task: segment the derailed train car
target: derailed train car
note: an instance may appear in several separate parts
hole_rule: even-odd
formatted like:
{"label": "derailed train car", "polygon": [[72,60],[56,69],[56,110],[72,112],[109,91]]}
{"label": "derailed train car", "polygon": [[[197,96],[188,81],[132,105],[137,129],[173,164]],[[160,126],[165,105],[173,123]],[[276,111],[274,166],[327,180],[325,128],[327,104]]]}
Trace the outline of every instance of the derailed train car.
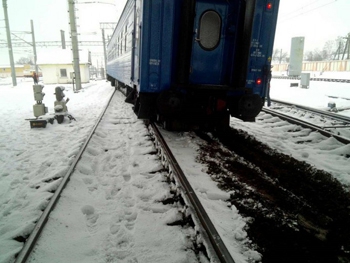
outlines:
{"label": "derailed train car", "polygon": [[279,0],[128,0],[118,23],[108,45],[107,77],[113,87],[126,90],[127,101],[133,104],[136,115],[141,119],[156,119],[164,121],[169,128],[176,123],[182,123],[224,127],[229,125],[229,115],[248,121],[254,121],[261,109],[268,91],[271,71],[271,59],[279,4]]}

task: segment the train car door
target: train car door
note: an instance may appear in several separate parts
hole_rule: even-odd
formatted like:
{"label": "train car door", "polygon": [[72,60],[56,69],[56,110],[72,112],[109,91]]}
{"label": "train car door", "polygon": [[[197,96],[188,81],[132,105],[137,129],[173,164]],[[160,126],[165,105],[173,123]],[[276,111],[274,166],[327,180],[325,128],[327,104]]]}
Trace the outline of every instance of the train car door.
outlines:
{"label": "train car door", "polygon": [[210,0],[197,0],[195,10],[194,32],[192,46],[192,50],[190,70],[190,75],[189,79],[191,84],[202,84],[223,85],[223,77],[226,66],[224,61],[228,61],[224,59],[225,53],[225,37],[226,19],[228,11],[228,1],[224,0],[208,1]]}

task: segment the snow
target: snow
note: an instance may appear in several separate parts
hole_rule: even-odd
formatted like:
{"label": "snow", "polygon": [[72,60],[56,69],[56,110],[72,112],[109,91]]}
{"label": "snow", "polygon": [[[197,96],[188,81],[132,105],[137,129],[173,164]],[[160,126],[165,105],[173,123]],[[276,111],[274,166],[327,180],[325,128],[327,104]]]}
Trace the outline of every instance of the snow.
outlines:
{"label": "snow", "polygon": [[[161,165],[143,122],[136,119],[129,104],[125,104],[123,96],[117,93],[80,161],[49,220],[36,248],[30,258],[30,262],[198,262],[190,247],[194,229],[167,225],[180,219],[179,208],[175,205],[160,203],[169,196],[169,186],[165,181]],[[46,128],[31,129],[27,119],[33,117],[34,98],[31,79],[18,79],[18,87],[11,87],[11,79],[0,79],[0,263],[14,263],[14,257],[21,249],[24,244],[13,239],[30,234],[36,222],[77,155],[111,95],[114,88],[102,80],[83,85],[82,92],[74,93],[71,85],[65,85],[66,98],[70,98],[67,110],[77,119],[70,122],[66,117],[63,124],[48,124]],[[219,232],[236,262],[248,262],[250,258],[257,260],[262,256],[246,246],[250,241],[244,229],[247,221],[234,206],[228,207],[225,201],[231,194],[219,190],[206,173],[206,167],[195,161],[200,139],[194,139],[187,133],[166,133],[166,137],[175,149],[174,154],[181,166],[185,167],[185,172],[208,213],[218,227]],[[341,182],[350,184],[350,179],[348,159],[339,157],[339,153],[350,154],[350,146],[342,146],[332,138],[325,140],[315,148],[311,145],[295,144],[284,128],[273,128],[231,119],[232,125],[248,131],[268,145],[334,174]],[[311,82],[310,89],[290,88],[290,80],[272,79],[270,97],[321,109],[326,108],[330,99],[328,95],[340,97],[331,99],[341,108],[350,107],[350,100],[340,98],[350,98],[350,83]],[[43,90],[46,94],[43,101],[48,108],[50,117],[54,111],[55,85],[46,85]],[[322,140],[321,135],[311,133],[307,139],[314,141]],[[349,110],[338,113],[350,116]],[[271,118],[266,114],[261,114],[259,118]]]}
{"label": "snow", "polygon": [[308,89],[304,89],[297,87],[290,87],[290,83],[300,83],[300,80],[275,79],[273,78],[271,82],[271,89],[270,93],[271,99],[279,100],[297,104],[314,108],[322,110],[328,110],[328,103],[332,102],[336,103],[337,109],[349,109],[345,111],[339,112],[339,115],[350,116],[350,83],[330,82],[315,81],[311,81]]}
{"label": "snow", "polygon": [[[11,262],[13,255],[21,249],[22,244],[12,238],[28,234],[32,231],[35,222],[41,214],[41,210],[45,208],[52,193],[48,192],[57,188],[61,180],[52,180],[63,177],[79,150],[112,91],[108,89],[87,87],[81,94],[91,97],[89,102],[84,97],[73,93],[70,88],[68,95],[74,97],[74,101],[81,111],[77,117],[78,122],[62,125],[48,125],[46,129],[30,129],[30,123],[24,119],[33,118],[32,104],[35,104],[31,79],[19,79],[17,87],[13,88],[8,85],[0,85],[0,110],[1,114],[0,125],[0,212],[0,262]],[[53,112],[55,85],[47,85],[44,89],[45,94],[44,103],[48,106],[49,112]],[[94,96],[100,97],[99,103],[93,103]]]}
{"label": "snow", "polygon": [[[310,78],[316,78],[335,79],[350,79],[350,72],[348,71],[305,71],[301,72],[304,73],[310,73]],[[287,72],[285,71],[272,71],[272,75],[275,76],[287,76]],[[344,63],[347,63],[347,61],[344,61]]]}
{"label": "snow", "polygon": [[[246,131],[272,148],[290,155],[301,161],[305,161],[318,168],[329,172],[342,183],[350,187],[350,168],[348,155],[350,157],[350,145],[344,145],[333,138],[326,138],[319,133],[309,132],[294,125],[289,125],[278,118],[261,112],[257,119],[264,119],[265,126],[258,123],[246,123],[236,119],[231,118],[231,126]],[[271,99],[275,99],[322,110],[327,110],[327,106],[330,101],[336,103],[337,109],[344,109],[337,114],[350,117],[350,83],[339,83],[329,82],[311,81],[309,89],[304,89],[297,87],[290,87],[290,83],[300,82],[298,80],[276,79],[273,78],[271,82]],[[345,134],[350,134],[349,128],[342,128],[346,131],[341,131]],[[304,133],[303,143],[298,142],[302,139],[297,136]],[[296,129],[293,133],[288,131]],[[345,72],[342,76],[349,73]]]}

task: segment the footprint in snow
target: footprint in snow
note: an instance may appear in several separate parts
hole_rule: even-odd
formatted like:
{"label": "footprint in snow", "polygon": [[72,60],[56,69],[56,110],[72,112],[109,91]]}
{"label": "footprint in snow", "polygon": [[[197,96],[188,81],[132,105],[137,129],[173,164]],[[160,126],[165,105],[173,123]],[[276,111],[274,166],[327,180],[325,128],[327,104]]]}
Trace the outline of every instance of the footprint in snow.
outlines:
{"label": "footprint in snow", "polygon": [[131,176],[128,172],[127,174],[123,174],[123,177],[125,181],[126,182],[130,181],[131,177]]}
{"label": "footprint in snow", "polygon": [[94,212],[96,211],[95,210],[93,206],[90,205],[86,205],[81,208],[82,213],[85,215],[87,228],[89,232],[89,233],[93,234],[97,232],[97,221],[99,217],[99,214]]}
{"label": "footprint in snow", "polygon": [[88,147],[87,150],[88,153],[93,156],[98,156],[100,153],[100,151],[94,148],[90,147]]}
{"label": "footprint in snow", "polygon": [[118,194],[121,189],[117,187],[114,186],[112,187],[111,188],[106,190],[105,195],[105,199],[108,200],[114,199],[117,194]]}
{"label": "footprint in snow", "polygon": [[91,185],[93,183],[93,179],[91,178],[85,177],[87,178],[83,178],[83,182],[87,185]]}
{"label": "footprint in snow", "polygon": [[80,164],[77,166],[77,170],[81,173],[85,175],[92,175],[93,173],[93,171],[91,167],[87,165],[81,164]]}

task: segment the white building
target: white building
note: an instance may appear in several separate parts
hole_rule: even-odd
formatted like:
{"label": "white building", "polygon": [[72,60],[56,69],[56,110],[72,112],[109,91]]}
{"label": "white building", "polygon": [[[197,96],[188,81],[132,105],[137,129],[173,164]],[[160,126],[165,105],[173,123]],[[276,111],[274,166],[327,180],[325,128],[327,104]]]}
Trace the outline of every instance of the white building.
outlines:
{"label": "white building", "polygon": [[[73,82],[73,74],[74,70],[73,63],[73,57],[72,50],[68,49],[48,49],[42,51],[38,53],[37,63],[41,70],[44,84],[67,84]],[[90,78],[89,71],[89,67],[91,63],[90,55],[88,50],[79,50],[79,56],[81,80],[82,83],[88,83]]]}

